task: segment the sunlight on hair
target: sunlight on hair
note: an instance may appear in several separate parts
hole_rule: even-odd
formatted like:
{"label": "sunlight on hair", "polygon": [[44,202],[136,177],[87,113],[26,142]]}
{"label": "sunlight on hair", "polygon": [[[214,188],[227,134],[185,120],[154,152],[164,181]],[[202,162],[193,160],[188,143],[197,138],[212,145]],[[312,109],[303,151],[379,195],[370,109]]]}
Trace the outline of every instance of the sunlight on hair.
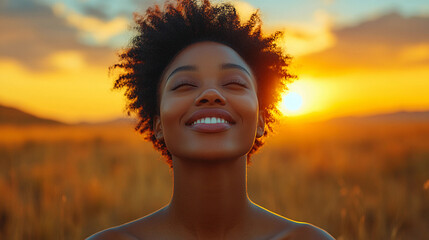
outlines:
{"label": "sunlight on hair", "polygon": [[257,11],[257,8],[256,8],[249,3],[244,1],[236,1],[234,2],[233,3],[234,7],[236,8],[238,13],[240,17],[240,20],[244,22],[248,21],[253,13]]}

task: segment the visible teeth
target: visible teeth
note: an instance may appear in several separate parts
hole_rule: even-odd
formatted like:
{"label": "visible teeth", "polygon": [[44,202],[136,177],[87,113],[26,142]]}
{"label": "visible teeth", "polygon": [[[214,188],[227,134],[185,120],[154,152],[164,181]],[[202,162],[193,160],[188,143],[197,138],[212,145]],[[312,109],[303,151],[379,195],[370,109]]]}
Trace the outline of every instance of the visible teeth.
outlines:
{"label": "visible teeth", "polygon": [[207,118],[202,118],[197,120],[192,123],[192,125],[201,123],[208,124],[225,123],[229,123],[229,122],[221,118],[211,117],[205,117]]}

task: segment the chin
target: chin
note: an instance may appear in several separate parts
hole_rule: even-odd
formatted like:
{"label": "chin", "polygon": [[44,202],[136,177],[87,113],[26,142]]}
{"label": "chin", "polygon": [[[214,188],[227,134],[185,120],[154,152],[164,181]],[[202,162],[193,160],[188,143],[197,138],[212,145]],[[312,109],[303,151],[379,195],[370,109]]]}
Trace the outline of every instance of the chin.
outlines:
{"label": "chin", "polygon": [[191,152],[174,155],[175,154],[172,155],[182,160],[192,161],[205,162],[211,162],[211,163],[227,161],[233,161],[238,159],[242,159],[246,160],[247,153],[249,152],[249,149],[247,149],[242,151],[238,151],[235,148],[233,152],[231,149],[207,149],[205,150],[193,151]]}

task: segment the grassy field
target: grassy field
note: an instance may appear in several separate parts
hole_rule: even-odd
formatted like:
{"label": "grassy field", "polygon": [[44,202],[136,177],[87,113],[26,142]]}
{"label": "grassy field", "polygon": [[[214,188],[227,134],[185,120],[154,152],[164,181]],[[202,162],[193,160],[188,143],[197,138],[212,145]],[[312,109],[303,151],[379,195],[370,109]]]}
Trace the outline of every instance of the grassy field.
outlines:
{"label": "grassy field", "polygon": [[[248,190],[252,200],[268,209],[295,220],[309,222],[326,229],[337,239],[426,239],[429,235],[429,124],[341,124],[315,123],[311,124],[289,124],[268,140],[266,145],[253,159],[248,169]],[[171,172],[159,155],[133,131],[133,126],[34,126],[22,127],[0,126],[0,239],[82,239],[102,229],[136,219],[160,208],[168,203],[171,193]]]}

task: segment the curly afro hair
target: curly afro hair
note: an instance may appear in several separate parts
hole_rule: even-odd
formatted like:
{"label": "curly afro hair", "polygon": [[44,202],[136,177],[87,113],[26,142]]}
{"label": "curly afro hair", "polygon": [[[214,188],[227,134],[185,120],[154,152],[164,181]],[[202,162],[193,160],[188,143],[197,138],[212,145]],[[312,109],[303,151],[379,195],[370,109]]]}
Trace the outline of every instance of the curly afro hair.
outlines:
{"label": "curly afro hair", "polygon": [[151,141],[156,149],[160,151],[166,158],[168,164],[172,167],[172,157],[163,141],[159,141],[155,138],[153,128],[154,118],[159,112],[159,106],[157,93],[163,71],[178,53],[191,44],[203,41],[213,41],[229,46],[241,56],[253,71],[257,82],[257,93],[261,112],[264,114],[266,129],[262,138],[257,138],[247,156],[248,164],[251,155],[263,145],[263,140],[272,129],[273,123],[275,123],[279,113],[277,105],[283,91],[287,90],[286,84],[292,81],[295,77],[287,69],[290,63],[291,57],[285,54],[275,42],[283,33],[278,31],[269,36],[263,36],[261,29],[262,22],[258,11],[252,14],[248,22],[242,23],[234,6],[228,3],[213,5],[207,0],[198,1],[192,0],[177,0],[173,3],[167,1],[162,12],[158,4],[148,9],[144,15],[134,14],[135,25],[134,29],[138,32],[132,39],[128,48],[119,54],[120,61],[110,69],[119,69],[120,73],[114,82],[114,89],[125,89],[125,95],[128,100],[126,109],[129,116],[133,112],[137,112],[139,120],[135,129],[145,136],[145,139]]}

